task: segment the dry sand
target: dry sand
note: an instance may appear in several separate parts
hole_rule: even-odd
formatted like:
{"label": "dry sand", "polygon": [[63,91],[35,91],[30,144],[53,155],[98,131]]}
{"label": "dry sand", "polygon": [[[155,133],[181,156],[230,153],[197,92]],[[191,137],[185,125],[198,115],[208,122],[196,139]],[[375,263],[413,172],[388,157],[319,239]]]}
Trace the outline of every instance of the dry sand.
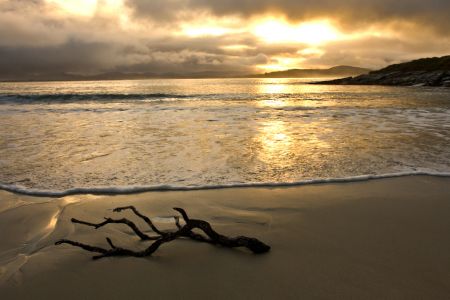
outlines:
{"label": "dry sand", "polygon": [[[325,184],[283,188],[247,188],[178,192],[158,192],[121,196],[100,196],[84,195],[59,198],[39,198],[0,192],[0,299],[187,299],[191,298],[222,299],[450,299],[450,178],[415,176],[353,183]],[[139,249],[145,248],[148,242],[141,242],[123,225],[113,225],[97,230],[69,222],[72,217],[98,222],[105,216],[118,216],[109,209],[125,205],[134,205],[149,216],[165,217],[175,215],[170,209],[175,206],[184,207],[193,218],[201,218],[211,222],[217,231],[230,235],[247,235],[257,237],[273,247],[267,255],[254,255],[242,250],[232,250],[186,240],[178,240],[162,246],[151,258],[109,258],[96,261],[91,260],[92,253],[66,245],[52,246],[59,238],[68,238],[107,247],[105,236],[110,237],[117,245]],[[156,219],[158,225],[173,228],[170,218]],[[135,219],[130,212],[119,214]]]}

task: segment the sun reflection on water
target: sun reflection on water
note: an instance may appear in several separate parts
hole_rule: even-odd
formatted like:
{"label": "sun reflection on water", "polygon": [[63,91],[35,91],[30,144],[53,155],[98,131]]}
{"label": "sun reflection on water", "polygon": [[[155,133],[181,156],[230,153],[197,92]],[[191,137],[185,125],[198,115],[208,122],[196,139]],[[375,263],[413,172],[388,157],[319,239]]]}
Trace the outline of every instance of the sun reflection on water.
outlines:
{"label": "sun reflection on water", "polygon": [[276,83],[278,84],[265,84],[261,86],[261,90],[260,91],[261,93],[272,94],[285,93],[287,90],[287,88],[285,84],[280,84]]}
{"label": "sun reflection on water", "polygon": [[302,166],[308,166],[315,163],[311,162],[318,159],[324,155],[329,155],[333,148],[328,141],[329,136],[334,131],[326,125],[323,120],[314,121],[310,123],[294,124],[273,118],[260,124],[258,133],[254,139],[254,143],[258,145],[257,157],[259,161],[272,168],[282,177],[287,176],[292,168],[302,169]]}
{"label": "sun reflection on water", "polygon": [[268,99],[264,100],[261,100],[259,103],[260,106],[265,107],[270,107],[274,108],[287,106],[284,100],[278,99]]}
{"label": "sun reflection on water", "polygon": [[289,134],[286,126],[283,121],[276,120],[272,120],[262,124],[261,128],[260,133],[256,138],[261,145],[261,149],[258,154],[258,158],[263,162],[267,164],[271,164],[280,167],[287,167],[292,163],[288,158],[290,152],[291,152],[293,144],[293,140]]}
{"label": "sun reflection on water", "polygon": [[[175,186],[210,185],[240,182],[288,182],[311,178],[343,177],[369,173],[373,170],[393,172],[419,164],[440,170],[448,165],[448,157],[444,155],[449,133],[437,125],[448,123],[448,95],[444,93],[417,95],[415,91],[408,89],[400,90],[388,87],[346,87],[303,84],[300,79],[265,79],[169,80],[101,82],[2,83],[2,93],[42,95],[35,100],[1,105],[0,131],[0,157],[5,158],[0,160],[0,181],[43,190],[62,190],[80,187],[112,187],[168,184]],[[56,213],[49,215],[44,225],[49,230],[58,226]],[[420,156],[421,151],[430,152],[431,158]],[[184,95],[179,99],[168,98],[164,95]],[[408,156],[410,149],[416,149],[415,156]],[[82,101],[72,95],[83,94]],[[93,94],[91,100],[85,94]]]}
{"label": "sun reflection on water", "polygon": [[[259,85],[258,92],[262,94],[283,94],[287,92],[288,92],[288,86],[279,79],[275,79],[268,82],[266,80],[262,80]],[[271,107],[275,108],[279,107],[283,107],[286,105],[284,99],[265,99],[260,101],[258,105],[262,107]]]}

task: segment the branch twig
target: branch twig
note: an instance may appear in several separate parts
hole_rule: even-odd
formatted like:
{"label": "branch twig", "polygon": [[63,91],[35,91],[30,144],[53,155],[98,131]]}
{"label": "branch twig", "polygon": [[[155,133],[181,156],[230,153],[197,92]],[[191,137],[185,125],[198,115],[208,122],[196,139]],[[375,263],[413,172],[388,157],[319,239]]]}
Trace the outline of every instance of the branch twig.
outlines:
{"label": "branch twig", "polygon": [[[126,256],[143,257],[152,255],[162,244],[172,241],[180,237],[187,237],[197,241],[210,243],[230,248],[240,247],[244,247],[256,254],[266,253],[270,250],[269,246],[255,238],[240,236],[231,238],[216,232],[209,223],[203,220],[190,219],[184,209],[180,208],[174,208],[181,216],[185,222],[184,227],[179,223],[179,217],[174,217],[176,226],[178,230],[173,232],[164,232],[160,230],[153,224],[149,218],[142,214],[133,206],[115,208],[113,212],[119,212],[127,209],[131,210],[139,217],[145,221],[158,236],[149,236],[141,231],[135,224],[127,219],[117,219],[105,218],[105,221],[98,224],[72,219],[72,222],[98,228],[113,223],[126,224],[143,240],[155,240],[152,244],[142,251],[135,251],[115,246],[112,242],[110,238],[105,238],[112,249],[106,249],[85,244],[71,240],[63,239],[55,243],[56,245],[67,244],[81,248],[87,251],[101,253],[93,257],[95,259],[112,256]],[[192,229],[198,229],[204,232],[207,237],[193,232]]]}
{"label": "branch twig", "polygon": [[135,234],[141,238],[141,240],[155,240],[159,238],[159,236],[150,236],[144,233],[131,221],[125,218],[119,219],[105,218],[105,221],[98,223],[97,224],[79,220],[74,218],[70,220],[74,223],[76,223],[94,227],[96,229],[112,223],[120,224],[124,224],[130,227],[135,233]]}

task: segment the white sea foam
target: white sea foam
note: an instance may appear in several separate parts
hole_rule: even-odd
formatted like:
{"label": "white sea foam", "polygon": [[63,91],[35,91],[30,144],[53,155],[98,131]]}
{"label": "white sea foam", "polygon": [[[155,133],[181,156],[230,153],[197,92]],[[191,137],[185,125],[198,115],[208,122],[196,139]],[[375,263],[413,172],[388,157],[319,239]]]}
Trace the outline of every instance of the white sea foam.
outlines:
{"label": "white sea foam", "polygon": [[97,195],[115,195],[136,194],[145,192],[160,191],[185,191],[206,190],[238,188],[264,187],[268,188],[285,187],[291,187],[315,184],[336,183],[344,183],[359,182],[380,179],[384,179],[411,176],[423,176],[450,177],[450,172],[426,172],[418,171],[416,172],[405,172],[385,174],[375,175],[376,174],[355,176],[340,178],[333,178],[313,179],[294,182],[274,182],[252,183],[223,184],[215,185],[189,186],[156,185],[142,186],[128,186],[94,187],[90,188],[86,187],[80,187],[63,190],[42,190],[22,187],[15,185],[0,184],[0,189],[6,191],[30,196],[49,197],[62,197],[72,195],[90,194]]}

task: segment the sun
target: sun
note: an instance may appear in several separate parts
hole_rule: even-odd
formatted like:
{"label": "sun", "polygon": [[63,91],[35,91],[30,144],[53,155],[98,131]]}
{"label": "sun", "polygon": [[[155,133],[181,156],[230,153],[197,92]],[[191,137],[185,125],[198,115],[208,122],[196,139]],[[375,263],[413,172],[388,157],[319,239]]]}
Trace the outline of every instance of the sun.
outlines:
{"label": "sun", "polygon": [[305,23],[300,25],[297,29],[297,33],[299,37],[298,40],[306,43],[312,45],[316,45],[335,40],[339,39],[339,34],[336,29],[326,22],[319,22],[317,23]]}
{"label": "sun", "polygon": [[267,43],[302,43],[310,45],[318,45],[327,42],[339,39],[340,33],[327,21],[320,21],[306,22],[295,25],[290,24],[284,20],[272,19],[268,19],[256,24],[253,29],[253,33],[258,37]]}

